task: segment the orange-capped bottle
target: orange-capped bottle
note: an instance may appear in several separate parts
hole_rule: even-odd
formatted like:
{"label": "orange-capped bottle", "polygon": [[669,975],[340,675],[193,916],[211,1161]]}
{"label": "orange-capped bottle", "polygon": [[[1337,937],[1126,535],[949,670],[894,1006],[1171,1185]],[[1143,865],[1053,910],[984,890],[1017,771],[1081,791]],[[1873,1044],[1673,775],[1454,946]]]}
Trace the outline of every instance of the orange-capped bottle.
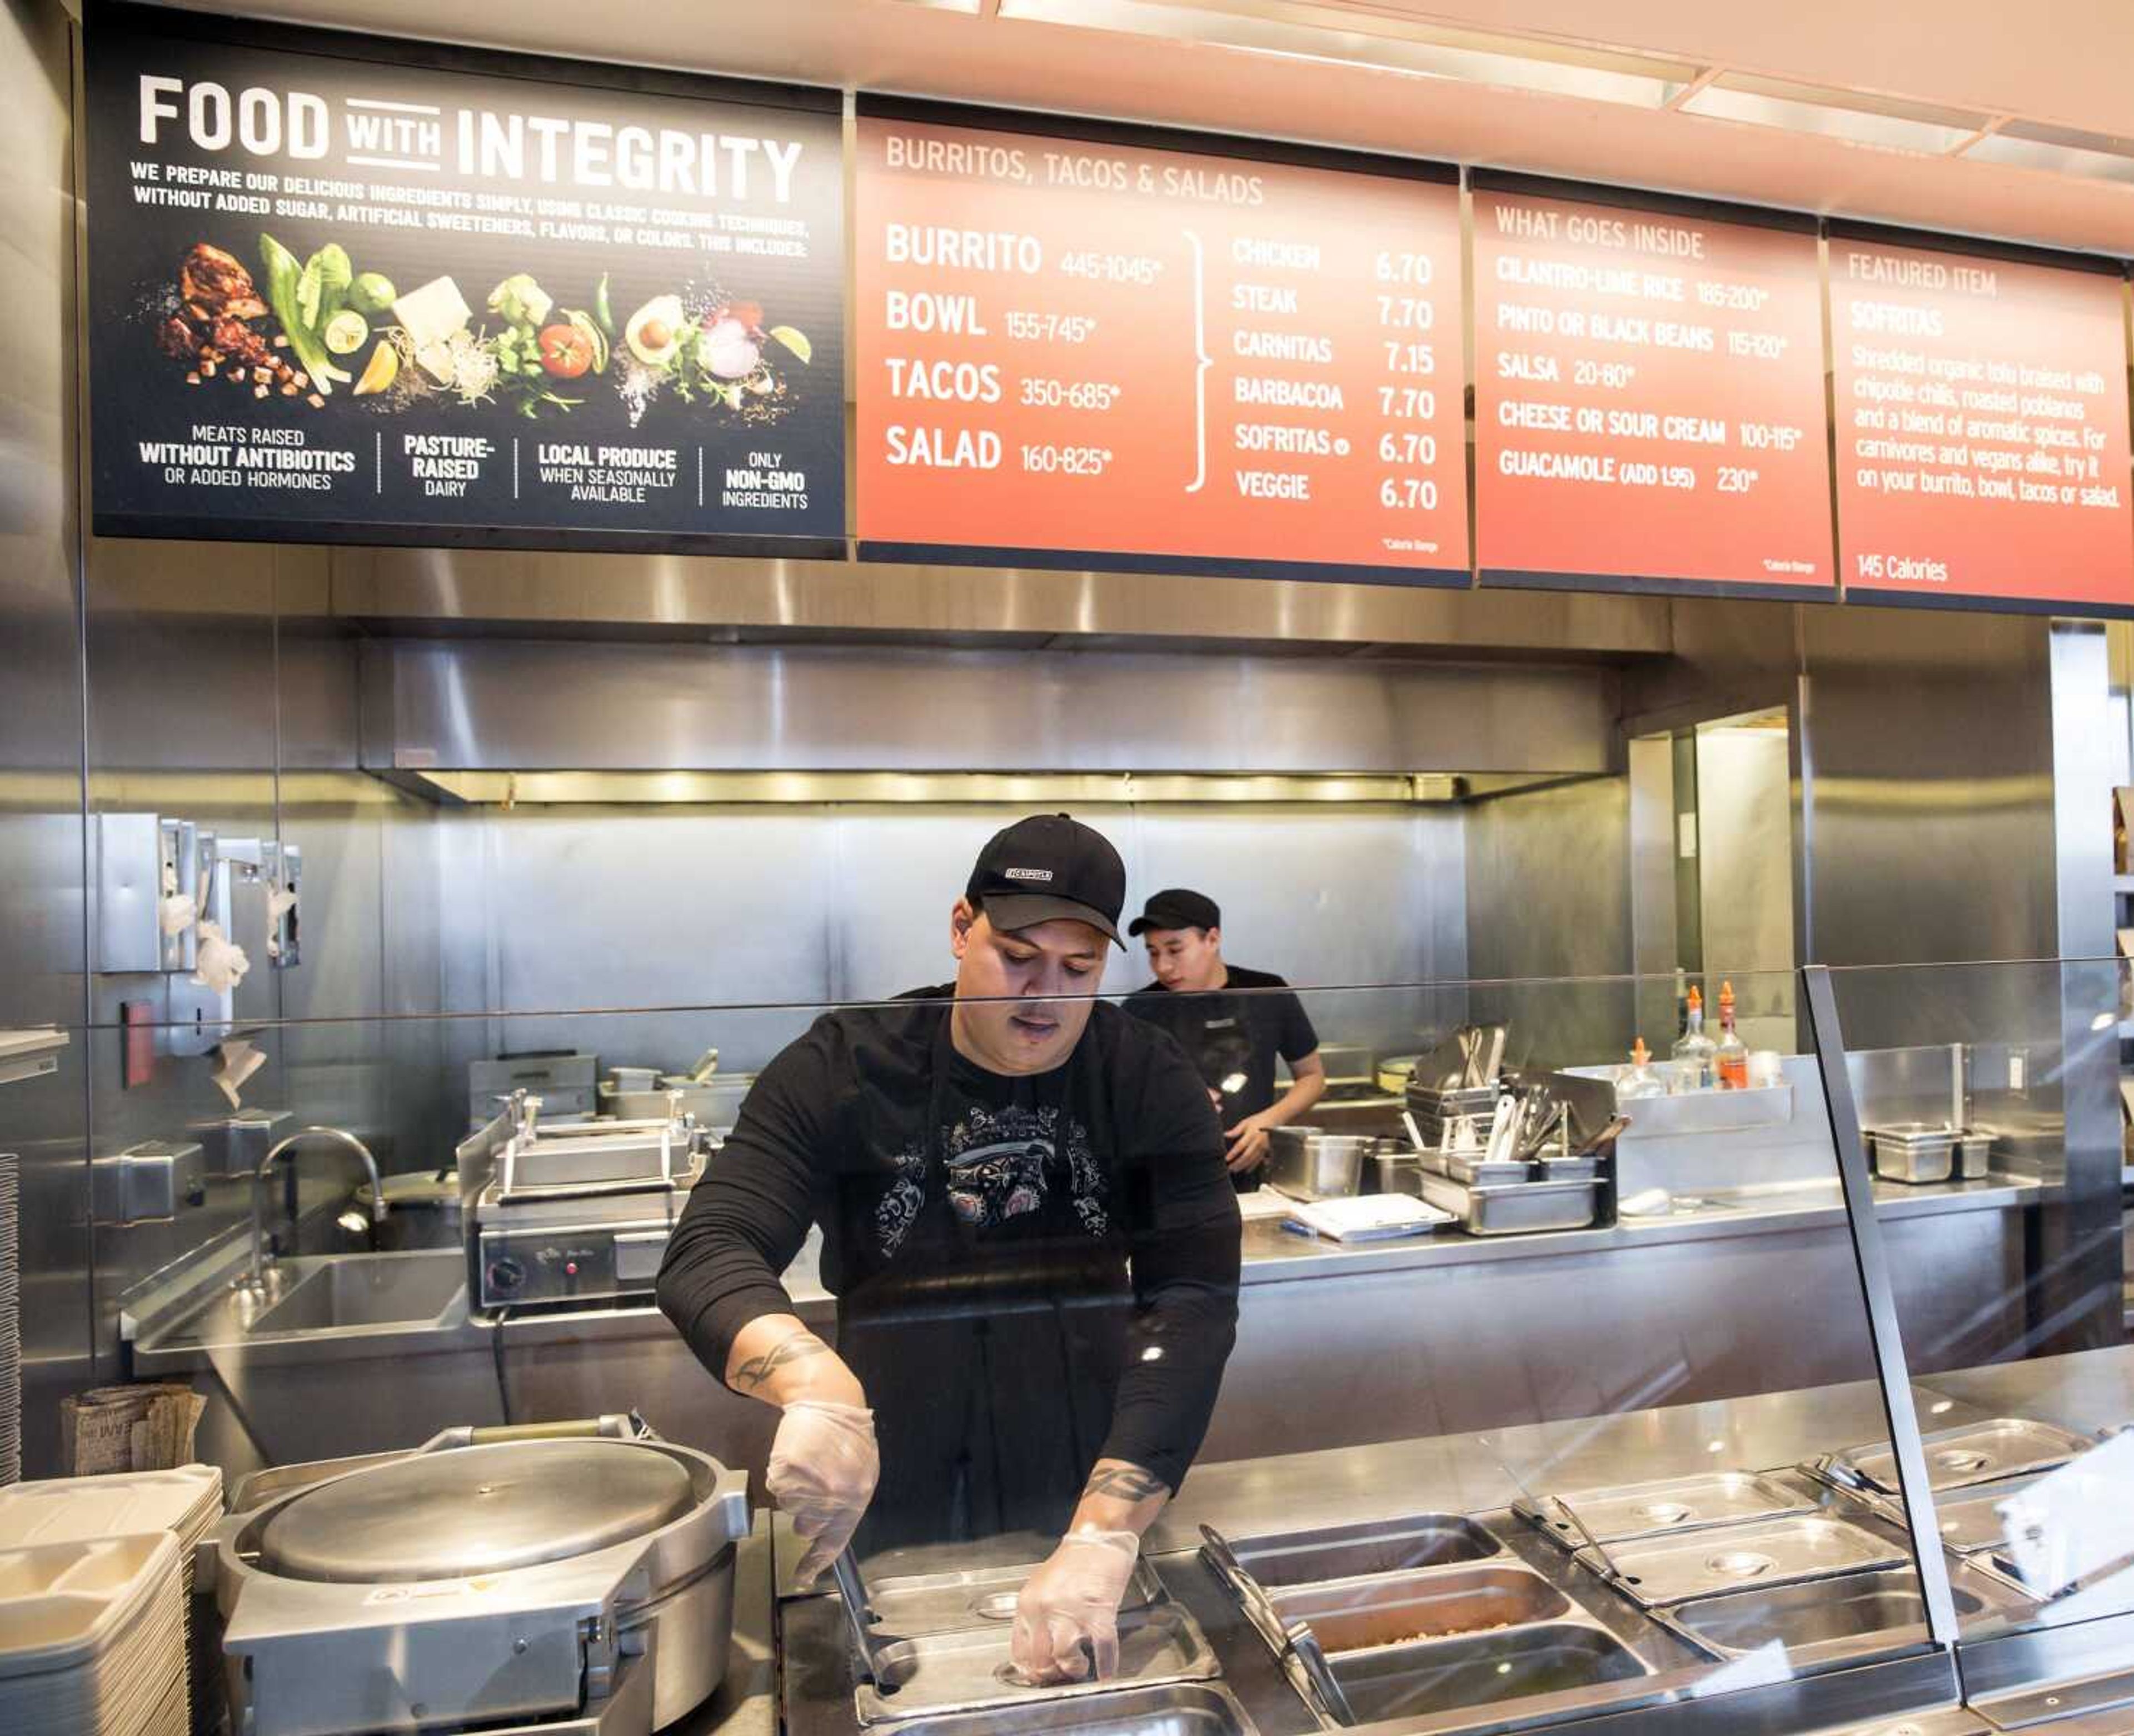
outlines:
{"label": "orange-capped bottle", "polygon": [[1736,1029],[1736,1000],[1730,981],[1723,981],[1718,1002],[1721,1034],[1713,1057],[1717,1083],[1721,1089],[1746,1089],[1748,1086],[1748,1049]]}

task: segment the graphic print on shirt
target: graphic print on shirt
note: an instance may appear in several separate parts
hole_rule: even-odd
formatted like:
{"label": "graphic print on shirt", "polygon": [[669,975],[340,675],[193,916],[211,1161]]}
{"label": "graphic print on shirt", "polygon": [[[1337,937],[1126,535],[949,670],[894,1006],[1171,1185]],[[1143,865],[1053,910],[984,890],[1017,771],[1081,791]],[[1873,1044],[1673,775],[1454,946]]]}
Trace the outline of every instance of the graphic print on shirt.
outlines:
{"label": "graphic print on shirt", "polygon": [[[1100,1238],[1109,1228],[1104,1179],[1094,1158],[1086,1129],[1069,1117],[1061,1140],[1059,1108],[1010,1104],[997,1109],[974,1104],[942,1135],[948,1203],[959,1221],[976,1229],[992,1229],[1040,1208],[1056,1188],[1065,1186],[1069,1203],[1086,1234]],[[876,1218],[880,1250],[886,1257],[896,1253],[924,1206],[926,1161],[923,1147],[897,1152],[893,1160],[898,1174],[877,1208]]]}

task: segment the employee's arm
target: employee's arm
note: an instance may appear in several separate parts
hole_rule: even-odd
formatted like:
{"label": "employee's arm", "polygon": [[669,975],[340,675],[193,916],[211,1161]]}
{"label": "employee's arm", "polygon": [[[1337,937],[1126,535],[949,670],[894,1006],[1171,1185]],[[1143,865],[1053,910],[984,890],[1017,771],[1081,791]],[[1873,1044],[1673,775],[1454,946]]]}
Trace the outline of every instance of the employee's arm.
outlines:
{"label": "employee's arm", "polygon": [[1269,1107],[1226,1129],[1226,1166],[1235,1174],[1257,1168],[1267,1158],[1272,1131],[1303,1116],[1323,1096],[1327,1085],[1323,1062],[1316,1049],[1291,1063],[1292,1085]]}
{"label": "employee's arm", "polygon": [[1059,1547],[1020,1594],[1013,1642],[1015,1664],[1033,1680],[1058,1680],[1113,1673],[1117,1665],[1117,1613],[1138,1556],[1139,1540],[1177,1488],[1204,1439],[1235,1335],[1240,1258],[1240,1227],[1235,1195],[1222,1164],[1219,1127],[1202,1104],[1199,1078],[1173,1044],[1168,1049],[1135,1123],[1150,1136],[1125,1177],[1134,1308],[1110,1430]]}
{"label": "employee's arm", "polygon": [[880,1470],[871,1413],[859,1382],[837,1353],[801,1322],[778,1277],[799,1252],[810,1222],[815,1164],[834,1136],[823,1106],[829,1097],[824,1058],[810,1035],[774,1060],[750,1094],[736,1129],[695,1189],[673,1234],[658,1281],[658,1301],[707,1368],[733,1390],[778,1406],[782,1414],[770,1457],[765,1485],[809,1546],[795,1571],[796,1582],[809,1584],[848,1543],[871,1497]]}

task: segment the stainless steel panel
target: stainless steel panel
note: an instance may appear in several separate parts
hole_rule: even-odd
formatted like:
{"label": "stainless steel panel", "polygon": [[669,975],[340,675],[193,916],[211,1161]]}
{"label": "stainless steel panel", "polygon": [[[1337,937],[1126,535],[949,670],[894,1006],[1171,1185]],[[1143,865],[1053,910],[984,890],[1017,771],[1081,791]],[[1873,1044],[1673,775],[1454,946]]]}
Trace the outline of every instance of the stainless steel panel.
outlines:
{"label": "stainless steel panel", "polygon": [[1127,651],[1089,658],[1011,652],[447,641],[372,645],[365,654],[365,763],[372,769],[795,769],[1055,771],[1474,771],[1595,774],[1613,769],[1614,682],[1607,671],[1506,666],[1470,669],[1306,658],[1179,656]]}
{"label": "stainless steel panel", "polygon": [[1794,965],[1794,862],[1789,731],[1784,729],[1718,726],[1700,728],[1696,733],[1698,861],[1703,969],[1708,984],[1731,976],[1738,991],[1737,1025],[1748,1047],[1791,1052],[1795,1045],[1791,972]]}

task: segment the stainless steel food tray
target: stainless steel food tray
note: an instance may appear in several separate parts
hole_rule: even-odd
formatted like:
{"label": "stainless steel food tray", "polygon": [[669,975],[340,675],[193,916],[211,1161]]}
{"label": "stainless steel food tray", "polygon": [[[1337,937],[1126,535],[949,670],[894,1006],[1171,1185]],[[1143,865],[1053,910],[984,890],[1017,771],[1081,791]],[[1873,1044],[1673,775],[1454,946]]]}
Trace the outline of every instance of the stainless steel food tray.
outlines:
{"label": "stainless steel food tray", "polygon": [[1881,1177],[1907,1184],[1925,1184],[1949,1180],[1954,1170],[1956,1136],[1948,1126],[1909,1121],[1863,1130],[1871,1152],[1875,1173]]}
{"label": "stainless steel food tray", "polygon": [[1591,1547],[1576,1554],[1577,1562],[1645,1608],[1670,1605],[1702,1597],[1905,1565],[1909,1558],[1903,1549],[1861,1526],[1842,1521],[1798,1516],[1632,1540],[1607,1548],[1605,1559]]}
{"label": "stainless steel food tray", "polygon": [[1060,1700],[1039,1700],[992,1710],[980,1721],[953,1714],[922,1718],[898,1724],[899,1736],[974,1736],[974,1725],[987,1736],[1258,1736],[1257,1727],[1226,1688],[1205,1683],[1180,1683],[1146,1688],[1124,1688]]}
{"label": "stainless steel food tray", "polygon": [[1523,1182],[1504,1187],[1470,1187],[1425,1172],[1420,1182],[1424,1202],[1451,1213],[1469,1233],[1480,1236],[1532,1232],[1586,1227],[1594,1222],[1599,1213],[1600,1184],[1596,1181]]}
{"label": "stainless steel food tray", "polygon": [[1244,1572],[1270,1591],[1416,1570],[1492,1560],[1503,1553],[1502,1546],[1485,1526],[1462,1515],[1428,1513],[1234,1540],[1234,1553]]}
{"label": "stainless steel food tray", "polygon": [[1469,1188],[1489,1188],[1523,1185],[1534,1179],[1533,1165],[1520,1160],[1487,1160],[1478,1154],[1463,1152],[1441,1153],[1429,1154],[1436,1161],[1427,1161],[1424,1167],[1432,1173]]}
{"label": "stainless steel food tray", "polygon": [[1560,1621],[1346,1654],[1329,1661],[1359,1724],[1489,1705],[1539,1695],[1570,1693],[1649,1676],[1652,1668],[1607,1631],[1586,1621]]}
{"label": "stainless steel food tray", "polygon": [[881,1644],[876,1653],[876,1682],[862,1681],[855,1690],[855,1709],[861,1724],[871,1726],[914,1718],[1069,1699],[1166,1683],[1208,1680],[1219,1673],[1216,1659],[1200,1627],[1180,1605],[1168,1603],[1121,1618],[1118,1674],[1103,1681],[1031,1686],[1017,1681],[1010,1666],[1011,1633],[997,1624]]}
{"label": "stainless steel food tray", "polygon": [[1329,1657],[1386,1646],[1413,1644],[1576,1617],[1568,1598],[1538,1574],[1520,1565],[1433,1568],[1330,1585],[1311,1586],[1275,1594],[1271,1601],[1281,1624],[1306,1622]]}
{"label": "stainless steel food tray", "polygon": [[[1737,1657],[1777,1642],[1784,1648],[1789,1663],[1846,1653],[1884,1651],[1927,1637],[1924,1601],[1915,1574],[1907,1569],[1866,1572],[1823,1582],[1806,1582],[1696,1600],[1658,1613],[1657,1620],[1690,1643],[1724,1660]],[[1952,1599],[1959,1620],[1973,1620],[1989,1607],[1975,1577],[1965,1575],[1952,1584]]]}
{"label": "stainless steel food tray", "polygon": [[[965,1629],[1003,1627],[1012,1622],[1018,1593],[1040,1564],[1031,1563],[983,1570],[871,1579],[867,1585],[867,1600],[882,1642]],[[1123,1613],[1138,1611],[1166,1601],[1168,1596],[1147,1558],[1138,1559],[1121,1604]]]}
{"label": "stainless steel food tray", "polygon": [[[1936,1492],[2000,1481],[2053,1468],[2069,1461],[2091,1445],[2088,1438],[2054,1425],[2024,1419],[2006,1418],[1934,1432],[1923,1437],[1929,1485]],[[1895,1454],[1886,1443],[1832,1454],[1814,1462],[1810,1469],[1841,1486],[1895,1496],[1900,1493]]]}
{"label": "stainless steel food tray", "polygon": [[1566,1550],[1575,1552],[1596,1539],[1604,1545],[1639,1537],[1699,1530],[1712,1526],[1813,1512],[1817,1504],[1811,1496],[1764,1475],[1727,1470],[1611,1488],[1594,1488],[1562,1494],[1544,1493],[1516,1502],[1514,1509]]}

